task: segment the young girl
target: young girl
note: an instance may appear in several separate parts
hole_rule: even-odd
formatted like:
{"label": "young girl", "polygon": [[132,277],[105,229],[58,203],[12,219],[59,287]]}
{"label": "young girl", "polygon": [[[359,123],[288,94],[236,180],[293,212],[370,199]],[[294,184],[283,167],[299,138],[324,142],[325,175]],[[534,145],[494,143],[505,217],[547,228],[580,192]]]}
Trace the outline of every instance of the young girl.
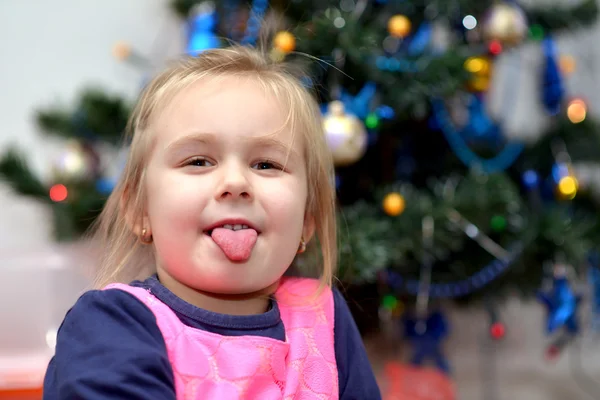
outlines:
{"label": "young girl", "polygon": [[[274,63],[255,49],[236,47],[212,50],[182,61],[158,76],[148,85],[133,114],[130,125],[133,135],[128,163],[99,220],[105,256],[98,289],[85,293],[68,313],[59,330],[55,356],[50,363],[44,383],[44,399],[262,399],[380,399],[380,394],[356,326],[341,294],[330,286],[336,257],[333,173],[317,103],[283,63]],[[298,253],[304,252],[314,235],[322,255],[320,280],[284,276]],[[122,284],[147,271],[152,271],[149,278]]]}

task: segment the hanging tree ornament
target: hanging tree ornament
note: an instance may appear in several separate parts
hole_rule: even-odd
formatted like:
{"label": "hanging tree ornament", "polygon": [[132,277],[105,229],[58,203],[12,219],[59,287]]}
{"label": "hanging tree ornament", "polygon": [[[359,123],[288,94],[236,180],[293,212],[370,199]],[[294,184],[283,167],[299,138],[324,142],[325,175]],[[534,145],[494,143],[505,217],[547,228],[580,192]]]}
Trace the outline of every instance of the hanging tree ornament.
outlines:
{"label": "hanging tree ornament", "polygon": [[386,213],[391,216],[397,216],[403,213],[405,209],[405,199],[401,194],[394,192],[388,194],[384,197],[383,204],[383,208]]}
{"label": "hanging tree ornament", "polygon": [[543,41],[543,47],[545,58],[545,67],[543,73],[543,80],[542,101],[547,111],[552,115],[556,115],[560,112],[565,91],[558,61],[557,60],[557,54],[556,45],[553,39],[549,37]]}
{"label": "hanging tree ornament", "polygon": [[410,34],[412,27],[411,22],[409,18],[403,15],[398,14],[391,17],[388,22],[388,31],[391,36],[398,38],[404,38]]}
{"label": "hanging tree ornament", "polygon": [[472,78],[467,83],[469,90],[476,92],[484,92],[488,90],[491,78],[492,66],[490,59],[484,56],[474,56],[467,59],[464,64],[464,69],[472,74]]}
{"label": "hanging tree ornament", "polygon": [[429,302],[433,259],[432,258],[434,229],[434,221],[432,216],[426,216],[422,222],[422,234],[424,254],[416,303],[415,314],[404,319],[405,334],[413,346],[413,356],[411,361],[413,365],[421,366],[427,360],[433,362],[439,370],[445,373],[449,373],[450,368],[441,348],[441,343],[449,334],[448,323],[443,313],[439,310],[429,311]]}
{"label": "hanging tree ornament", "polygon": [[188,22],[188,41],[186,50],[189,55],[197,55],[206,50],[220,47],[220,42],[216,35],[215,31],[217,23],[217,13],[216,8],[213,2],[207,1],[197,5],[192,9],[190,18]]}
{"label": "hanging tree ornament", "polygon": [[586,119],[587,113],[587,106],[584,100],[580,98],[573,98],[569,103],[567,107],[567,117],[572,123],[577,124],[582,122]]}
{"label": "hanging tree ornament", "polygon": [[546,334],[551,335],[560,332],[559,336],[548,346],[546,355],[550,358],[557,356],[560,352],[571,340],[579,331],[578,316],[578,309],[581,302],[581,296],[573,292],[567,277],[567,266],[562,264],[556,264],[553,268],[551,282],[549,289],[537,292],[537,297],[540,302],[545,305],[547,311]]}
{"label": "hanging tree ornament", "polygon": [[355,116],[346,112],[343,103],[339,101],[333,101],[329,105],[327,114],[324,115],[323,123],[327,142],[332,154],[335,166],[348,166],[358,161],[363,156],[366,151],[368,136],[364,124]]}
{"label": "hanging tree ornament", "polygon": [[528,33],[528,25],[526,16],[522,9],[516,4],[512,2],[500,2],[492,6],[484,19],[483,28],[485,39],[491,42],[496,41],[505,46],[514,46],[520,44],[526,37]]}
{"label": "hanging tree ornament", "polygon": [[276,62],[281,62],[285,59],[286,55],[295,50],[296,44],[296,40],[293,34],[289,32],[285,31],[279,31],[275,36],[273,40],[272,47],[270,54],[271,59]]}
{"label": "hanging tree ornament", "polygon": [[506,334],[506,326],[501,320],[499,316],[498,308],[489,295],[485,297],[485,307],[489,316],[489,333],[490,337],[494,340],[500,340],[504,338]]}
{"label": "hanging tree ornament", "polygon": [[64,181],[69,182],[93,179],[96,172],[95,164],[94,160],[79,141],[73,140],[66,145],[65,149],[56,161],[52,167],[53,176],[56,181]]}
{"label": "hanging tree ornament", "polygon": [[295,50],[296,46],[296,40],[293,34],[289,32],[285,31],[281,31],[276,34],[273,41],[273,46],[280,51],[285,54],[289,53]]}

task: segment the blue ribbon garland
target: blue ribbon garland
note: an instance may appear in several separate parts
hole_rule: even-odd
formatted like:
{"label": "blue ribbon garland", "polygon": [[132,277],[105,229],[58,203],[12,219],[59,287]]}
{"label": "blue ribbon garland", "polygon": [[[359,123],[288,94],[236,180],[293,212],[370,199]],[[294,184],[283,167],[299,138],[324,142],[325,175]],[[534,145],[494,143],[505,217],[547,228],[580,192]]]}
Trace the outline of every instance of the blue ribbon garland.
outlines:
{"label": "blue ribbon garland", "polygon": [[484,159],[471,150],[453,124],[442,100],[436,99],[432,101],[432,105],[435,116],[440,127],[455,154],[466,166],[471,167],[478,166],[486,173],[490,174],[503,171],[510,167],[520,155],[524,148],[523,144],[514,142],[507,144],[501,152],[491,159]]}

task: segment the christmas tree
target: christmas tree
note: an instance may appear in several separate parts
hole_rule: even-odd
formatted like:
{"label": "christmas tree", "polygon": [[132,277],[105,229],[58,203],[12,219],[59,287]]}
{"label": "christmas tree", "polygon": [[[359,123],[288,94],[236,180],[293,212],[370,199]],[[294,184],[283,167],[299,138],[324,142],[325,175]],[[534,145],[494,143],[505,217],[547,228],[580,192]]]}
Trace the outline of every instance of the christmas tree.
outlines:
{"label": "christmas tree", "polygon": [[55,238],[60,241],[71,241],[79,238],[86,233],[100,212],[119,175],[119,167],[124,166],[124,160],[118,157],[129,113],[129,107],[123,99],[117,96],[108,94],[97,88],[88,88],[82,92],[75,106],[67,108],[54,107],[37,111],[35,118],[38,127],[47,135],[64,139],[65,147],[58,159],[51,161],[49,178],[45,180],[38,176],[27,163],[25,150],[14,147],[8,149],[0,160],[0,178],[9,184],[18,193],[35,198],[49,206],[52,212]]}
{"label": "christmas tree", "polygon": [[[304,83],[315,91],[322,106],[324,126],[336,165],[336,182],[339,202],[340,280],[351,285],[377,285],[377,295],[385,299],[383,308],[394,309],[398,296],[459,299],[500,294],[517,288],[524,294],[533,294],[549,271],[544,266],[548,261],[583,267],[596,245],[600,231],[590,176],[600,140],[596,123],[588,113],[585,100],[565,91],[565,83],[577,69],[577,59],[559,50],[554,38],[564,32],[575,32],[596,22],[598,10],[594,0],[559,7],[525,8],[514,1],[468,0],[373,0],[214,1],[174,0],[171,10],[179,15],[188,35],[184,53],[195,54],[209,48],[226,46],[228,41],[257,45],[263,26],[278,27],[268,41],[272,59],[309,65]],[[89,91],[74,110],[40,112],[38,122],[47,131],[72,140],[64,159],[58,163],[51,182],[40,182],[13,148],[0,162],[0,174],[16,191],[47,201],[54,209],[57,238],[77,238],[93,222],[118,173],[106,171],[105,166],[119,164],[105,159],[99,148],[108,146],[111,153],[125,127],[128,110],[123,100]],[[515,62],[514,70],[530,64],[520,51],[525,45],[537,47],[543,55],[535,74],[538,93],[536,107],[545,111],[542,120],[525,127],[511,122],[519,84],[506,65]],[[116,47],[118,57],[139,64],[142,57],[127,45]]]}
{"label": "christmas tree", "polygon": [[[428,296],[455,298],[488,293],[501,294],[504,289],[518,289],[525,294],[533,294],[546,273],[543,263],[559,259],[577,268],[585,262],[597,240],[599,226],[587,162],[594,161],[600,138],[596,124],[588,114],[585,100],[566,92],[565,83],[577,68],[577,59],[558,51],[554,38],[564,32],[572,33],[597,21],[597,3],[591,0],[572,5],[527,9],[512,1],[424,1],[331,1],[247,2],[225,1],[212,3],[182,0],[173,2],[174,8],[188,25],[189,52],[200,51],[223,37],[242,43],[256,43],[260,22],[271,18],[281,25],[271,42],[273,58],[302,62],[315,57],[305,83],[316,91],[323,106],[325,128],[336,164],[340,230],[340,279],[357,284],[384,280],[392,291],[417,295],[422,288],[423,265],[429,265]],[[496,64],[521,58],[520,51],[525,45],[537,46],[544,55],[536,75],[539,107],[546,113],[540,127],[522,132],[509,122],[518,82],[509,76],[497,74]]]}

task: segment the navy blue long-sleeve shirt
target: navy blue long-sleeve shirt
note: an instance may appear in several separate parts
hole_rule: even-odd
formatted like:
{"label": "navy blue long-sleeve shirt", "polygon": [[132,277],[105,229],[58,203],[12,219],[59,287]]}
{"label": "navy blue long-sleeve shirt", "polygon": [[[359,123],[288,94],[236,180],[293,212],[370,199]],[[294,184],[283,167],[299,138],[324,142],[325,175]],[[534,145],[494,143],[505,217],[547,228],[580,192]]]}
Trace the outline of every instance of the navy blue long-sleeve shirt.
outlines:
{"label": "navy blue long-sleeve shirt", "polygon": [[[115,399],[175,399],[174,379],[164,340],[153,313],[133,295],[117,289],[90,291],[82,295],[66,316],[58,332],[56,353],[49,364],[44,383],[44,400],[55,400],[84,399],[88,400]],[[173,310],[182,322],[188,326],[226,336],[238,336],[247,335],[262,336],[285,341],[285,330],[276,302],[272,302],[271,307],[266,313],[248,316],[230,316],[211,312],[194,306],[180,299],[165,287],[153,276],[142,282],[136,281],[132,285],[150,290],[154,295]],[[379,400],[381,396],[359,333],[345,301],[339,291],[334,288],[333,293],[335,318],[334,333],[336,360],[338,371],[340,400]]]}

